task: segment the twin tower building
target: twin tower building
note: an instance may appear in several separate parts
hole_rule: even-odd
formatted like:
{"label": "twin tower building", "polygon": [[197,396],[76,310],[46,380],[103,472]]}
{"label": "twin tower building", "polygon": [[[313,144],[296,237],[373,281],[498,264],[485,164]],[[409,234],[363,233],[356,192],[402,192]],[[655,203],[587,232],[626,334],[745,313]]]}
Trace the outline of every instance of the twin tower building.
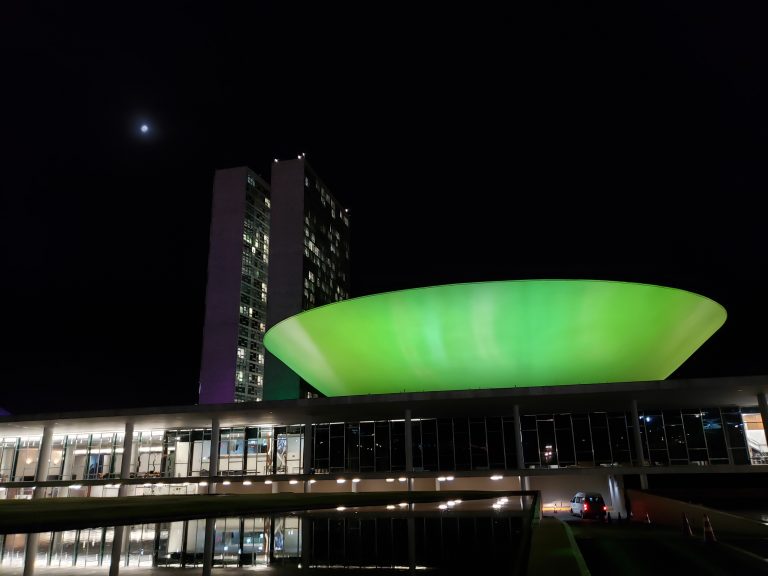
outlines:
{"label": "twin tower building", "polygon": [[246,166],[217,170],[214,177],[205,314],[200,377],[199,404],[211,404],[304,398],[316,395],[316,391],[283,363],[265,350],[263,341],[266,330],[284,319],[305,310],[350,298],[350,211],[339,204],[302,155],[296,159],[272,162],[270,184]]}

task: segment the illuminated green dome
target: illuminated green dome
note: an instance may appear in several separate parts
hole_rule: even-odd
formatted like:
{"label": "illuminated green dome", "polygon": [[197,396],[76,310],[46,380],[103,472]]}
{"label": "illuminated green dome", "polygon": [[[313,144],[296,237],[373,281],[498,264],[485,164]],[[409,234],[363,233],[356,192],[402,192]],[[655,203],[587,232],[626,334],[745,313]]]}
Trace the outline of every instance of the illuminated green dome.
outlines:
{"label": "illuminated green dome", "polygon": [[726,322],[725,308],[708,298],[682,290],[643,284],[585,280],[527,280],[448,285],[385,293],[344,301],[307,311],[280,322],[265,334],[266,348],[326,396],[403,392],[541,386],[655,380],[666,378]]}

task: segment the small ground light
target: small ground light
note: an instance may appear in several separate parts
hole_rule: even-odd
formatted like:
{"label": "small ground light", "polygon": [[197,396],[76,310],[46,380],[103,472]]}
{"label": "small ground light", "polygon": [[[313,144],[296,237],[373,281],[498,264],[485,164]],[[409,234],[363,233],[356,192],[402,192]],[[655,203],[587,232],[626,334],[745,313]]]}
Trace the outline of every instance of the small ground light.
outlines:
{"label": "small ground light", "polygon": [[508,498],[506,497],[501,497],[503,498],[499,498],[498,501],[499,503],[504,504],[508,502]]}
{"label": "small ground light", "polygon": [[315,479],[311,479],[310,478],[309,483],[312,484],[316,483],[316,480]]}
{"label": "small ground light", "polygon": [[446,477],[445,476],[441,476],[436,479],[441,482],[442,482],[446,481]]}
{"label": "small ground light", "polygon": [[294,485],[298,483],[298,480],[294,479],[293,479],[289,481],[289,485],[290,484]]}
{"label": "small ground light", "polygon": [[400,482],[404,482],[408,479],[404,477],[400,477],[399,479],[398,477],[398,481]]}
{"label": "small ground light", "polygon": [[461,504],[462,502],[462,500],[461,499],[457,499],[453,501],[457,504]]}
{"label": "small ground light", "polygon": [[445,504],[441,504],[437,507],[442,510],[443,510],[448,508],[449,507]]}
{"label": "small ground light", "polygon": [[223,482],[223,485],[227,486],[231,484],[231,481],[227,480]]}
{"label": "small ground light", "polygon": [[392,510],[396,508],[395,505],[388,505],[385,507],[389,510]]}
{"label": "small ground light", "polygon": [[268,485],[273,483],[272,480],[265,480],[264,483]]}
{"label": "small ground light", "polygon": [[390,483],[395,481],[395,479],[393,478],[387,478],[385,481]]}
{"label": "small ground light", "polygon": [[69,486],[70,489],[78,489],[82,488],[82,485],[76,484],[74,484]]}
{"label": "small ground light", "polygon": [[408,505],[408,503],[406,502],[402,502],[397,505],[402,508],[409,506]]}
{"label": "small ground light", "polygon": [[496,509],[500,509],[502,506],[502,505],[498,503],[494,503],[492,506],[492,508]]}
{"label": "small ground light", "polygon": [[336,480],[337,484],[342,484],[346,482],[347,481],[343,478],[339,478]]}
{"label": "small ground light", "polygon": [[447,506],[450,507],[456,506],[455,505],[455,501],[451,500],[447,502]]}
{"label": "small ground light", "polygon": [[342,511],[346,510],[346,507],[342,506],[340,506],[335,509],[338,511]]}
{"label": "small ground light", "polygon": [[494,481],[503,479],[503,476],[501,475],[493,475],[489,478],[492,480],[494,480]]}
{"label": "small ground light", "polygon": [[244,480],[246,481],[243,481],[243,485],[248,486],[249,486],[253,483],[252,482],[248,480]]}
{"label": "small ground light", "polygon": [[358,483],[362,480],[359,478],[353,478],[352,481],[354,483]]}
{"label": "small ground light", "polygon": [[452,481],[454,480],[454,476],[447,476],[446,479],[448,481]]}

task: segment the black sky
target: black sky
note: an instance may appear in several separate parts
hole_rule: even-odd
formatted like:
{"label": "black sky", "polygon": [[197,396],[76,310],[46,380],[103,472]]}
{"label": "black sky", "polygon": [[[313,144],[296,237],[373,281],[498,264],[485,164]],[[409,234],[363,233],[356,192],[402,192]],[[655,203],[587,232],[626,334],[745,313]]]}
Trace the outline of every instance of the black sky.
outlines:
{"label": "black sky", "polygon": [[[2,201],[3,331],[0,405],[16,413],[192,403],[196,401],[205,288],[212,177],[214,168],[248,164],[268,178],[269,160],[304,153],[337,197],[352,209],[353,295],[441,283],[518,278],[599,278],[658,283],[696,291],[720,301],[730,312],[726,325],[676,373],[681,377],[766,374],[765,244],[766,55],[765,10],[753,5],[669,1],[665,2],[539,2],[503,10],[475,4],[357,3],[328,9],[327,3],[257,2],[246,8],[189,3],[74,6],[69,3],[19,3],[4,9],[1,39],[5,57],[0,103],[4,112]],[[143,121],[152,127],[145,138],[138,131]]]}

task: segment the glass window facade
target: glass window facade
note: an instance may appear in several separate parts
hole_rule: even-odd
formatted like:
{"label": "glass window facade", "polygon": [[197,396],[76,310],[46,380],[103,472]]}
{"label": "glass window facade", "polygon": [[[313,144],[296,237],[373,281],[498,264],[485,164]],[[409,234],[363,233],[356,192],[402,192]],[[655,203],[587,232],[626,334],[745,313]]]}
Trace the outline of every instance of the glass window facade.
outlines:
{"label": "glass window facade", "polygon": [[239,323],[237,344],[235,382],[235,402],[263,400],[264,361],[265,351],[263,341],[266,324],[267,278],[269,256],[270,216],[269,189],[261,180],[250,173],[246,179],[245,195],[246,199],[243,232]]}

